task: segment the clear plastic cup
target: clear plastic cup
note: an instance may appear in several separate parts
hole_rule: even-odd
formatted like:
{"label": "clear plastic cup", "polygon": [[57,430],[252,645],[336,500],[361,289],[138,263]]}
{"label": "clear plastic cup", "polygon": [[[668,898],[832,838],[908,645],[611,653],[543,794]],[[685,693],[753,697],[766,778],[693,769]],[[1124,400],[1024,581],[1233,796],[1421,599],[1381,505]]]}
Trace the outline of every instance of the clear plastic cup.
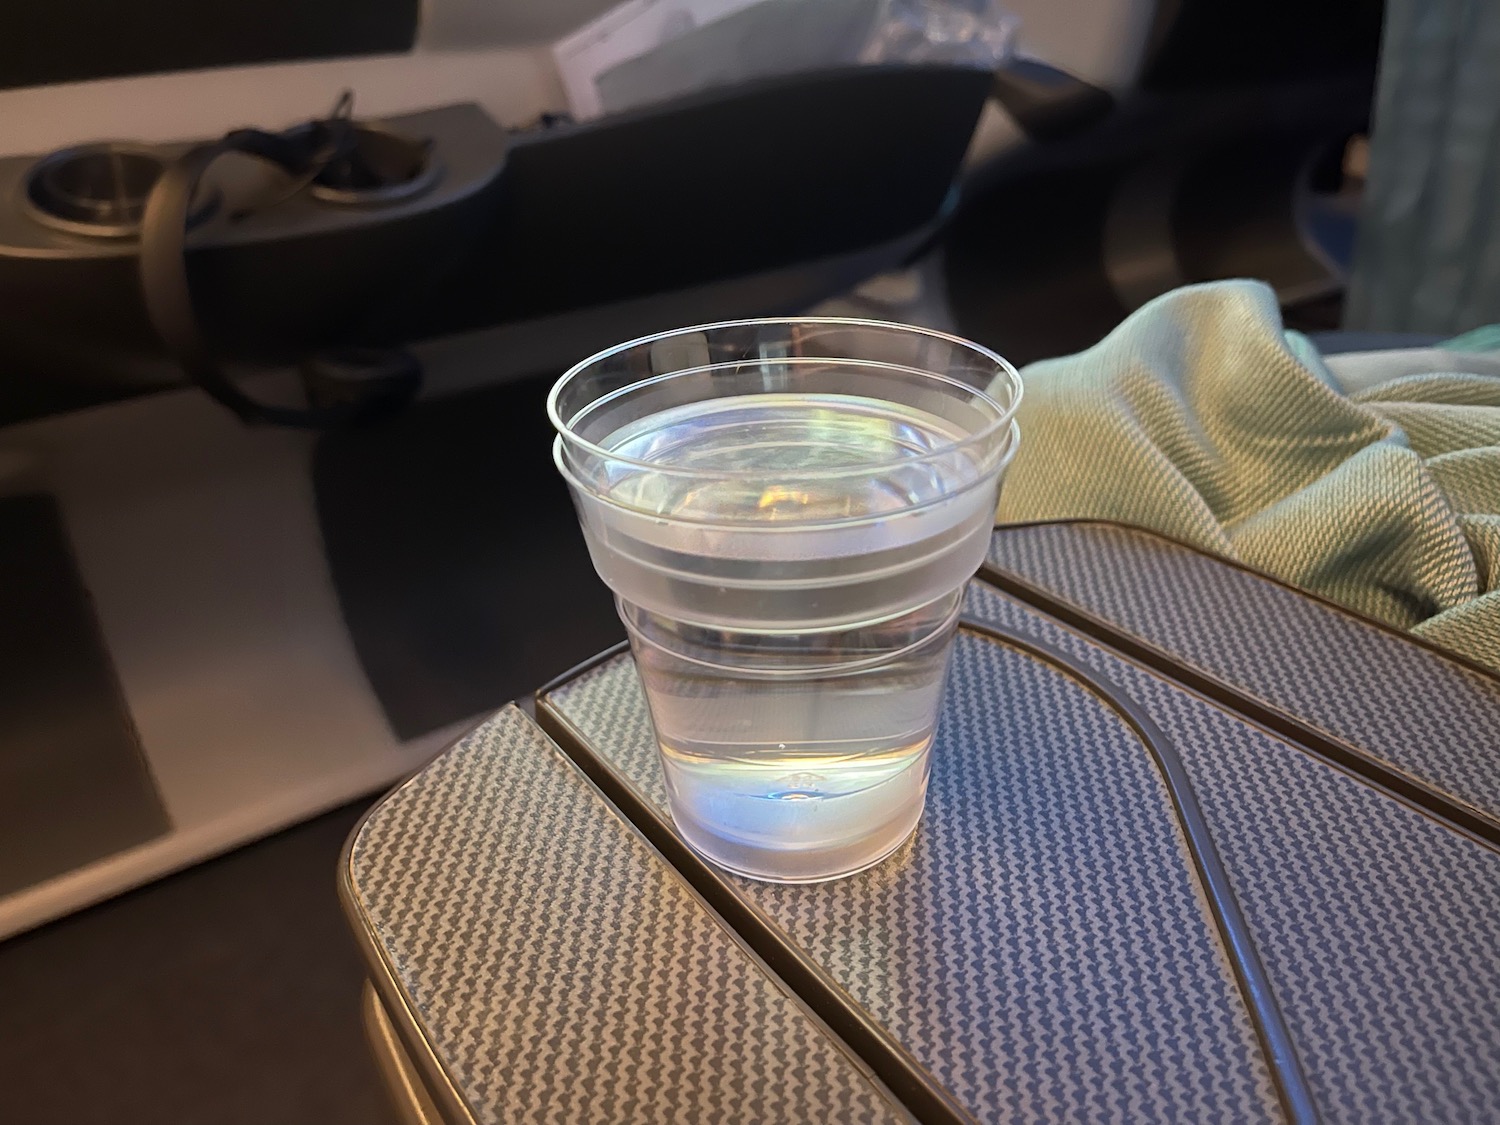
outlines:
{"label": "clear plastic cup", "polygon": [[1022,389],[1015,369],[989,350],[952,336],[908,326],[842,319],[743,321],[681,329],[620,345],[574,366],[552,389],[547,409],[559,433],[553,456],[571,490],[595,568],[617,596],[654,723],[675,824],[694,849],[729,870],[768,881],[808,882],[855,873],[890,855],[916,828],[925,798],[928,758],[963,586],[985,555],[1001,478],[1020,438],[1014,419]]}

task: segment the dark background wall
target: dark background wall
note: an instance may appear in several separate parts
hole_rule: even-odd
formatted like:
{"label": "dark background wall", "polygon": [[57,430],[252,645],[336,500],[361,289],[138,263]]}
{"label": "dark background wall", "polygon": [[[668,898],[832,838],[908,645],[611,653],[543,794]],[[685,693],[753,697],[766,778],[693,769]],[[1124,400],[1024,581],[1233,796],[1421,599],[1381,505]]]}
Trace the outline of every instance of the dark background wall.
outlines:
{"label": "dark background wall", "polygon": [[418,23],[418,0],[0,0],[0,89],[97,78],[301,59],[403,52],[412,47]]}

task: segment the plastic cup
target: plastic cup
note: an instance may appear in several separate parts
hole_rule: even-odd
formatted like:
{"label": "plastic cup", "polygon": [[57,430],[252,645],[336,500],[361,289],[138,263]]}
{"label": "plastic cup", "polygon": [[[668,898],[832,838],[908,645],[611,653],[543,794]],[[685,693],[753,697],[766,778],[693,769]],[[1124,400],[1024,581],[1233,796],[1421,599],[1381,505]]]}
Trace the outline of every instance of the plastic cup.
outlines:
{"label": "plastic cup", "polygon": [[1022,389],[1014,367],[979,344],[916,327],[843,319],[739,320],[645,337],[598,354],[567,371],[549,395],[556,465],[569,483],[595,569],[617,596],[656,734],[675,825],[694,850],[728,870],[763,880],[804,883],[852,874],[884,859],[912,834],[922,814],[932,739],[963,588],[985,555],[1002,475],[1020,440],[1014,417]]}

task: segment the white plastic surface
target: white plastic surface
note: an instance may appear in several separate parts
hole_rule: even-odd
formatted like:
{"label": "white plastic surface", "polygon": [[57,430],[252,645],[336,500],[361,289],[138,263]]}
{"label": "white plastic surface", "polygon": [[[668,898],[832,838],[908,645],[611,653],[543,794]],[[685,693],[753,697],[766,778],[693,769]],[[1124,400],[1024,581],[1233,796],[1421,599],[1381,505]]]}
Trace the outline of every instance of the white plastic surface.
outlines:
{"label": "white plastic surface", "polygon": [[143,750],[173,827],[165,836],[0,900],[0,939],[385,787],[415,769],[463,729],[463,723],[404,744],[394,738],[356,660],[328,574],[312,502],[308,434],[244,427],[196,390],[165,394],[0,431],[0,466],[11,466],[12,488],[47,487],[56,497]]}

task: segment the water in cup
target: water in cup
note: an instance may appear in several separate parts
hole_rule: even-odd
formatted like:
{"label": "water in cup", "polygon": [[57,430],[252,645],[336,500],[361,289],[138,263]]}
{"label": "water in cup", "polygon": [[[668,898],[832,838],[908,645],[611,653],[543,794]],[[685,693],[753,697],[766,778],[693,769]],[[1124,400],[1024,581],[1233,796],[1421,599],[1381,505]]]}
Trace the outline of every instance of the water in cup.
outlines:
{"label": "water in cup", "polygon": [[927,782],[929,751],[960,595],[956,592],[893,620],[814,632],[756,633],[683,624],[622,604],[653,718],[675,822],[689,843],[737,872],[793,882],[855,872],[883,858],[909,835],[921,815]]}
{"label": "water in cup", "polygon": [[[734,625],[759,615],[755,590],[736,587],[689,628],[670,618],[622,607],[646,684],[677,825],[687,840],[736,870],[755,875],[773,869],[786,879],[802,855],[813,858],[808,877],[829,866],[848,873],[884,856],[910,833],[923,809],[930,741],[958,597],[954,593],[887,621],[859,619],[891,598],[867,591],[830,626],[828,559],[776,560],[775,544],[754,533],[738,537],[733,557],[736,564],[779,564],[783,587],[777,632],[750,631]],[[897,599],[923,584],[952,590],[935,543],[953,524],[867,519],[940,501],[974,481],[974,467],[926,456],[965,437],[936,415],[861,396],[767,394],[716,399],[667,410],[626,426],[600,443],[633,466],[619,473],[607,498],[672,518],[655,551],[694,572],[714,568],[715,557],[702,554],[708,537],[723,555],[725,533],[683,519],[692,516],[710,525],[752,513],[762,521],[867,520],[846,535],[833,567],[854,575],[864,569],[860,554],[885,557],[883,584],[898,587]],[[870,463],[888,464],[881,474],[820,475],[820,471]],[[698,466],[718,473],[711,481],[654,470]],[[987,522],[994,498],[980,498],[979,518]],[[807,571],[802,582],[787,583],[790,568]],[[972,515],[972,502],[953,516]]]}

